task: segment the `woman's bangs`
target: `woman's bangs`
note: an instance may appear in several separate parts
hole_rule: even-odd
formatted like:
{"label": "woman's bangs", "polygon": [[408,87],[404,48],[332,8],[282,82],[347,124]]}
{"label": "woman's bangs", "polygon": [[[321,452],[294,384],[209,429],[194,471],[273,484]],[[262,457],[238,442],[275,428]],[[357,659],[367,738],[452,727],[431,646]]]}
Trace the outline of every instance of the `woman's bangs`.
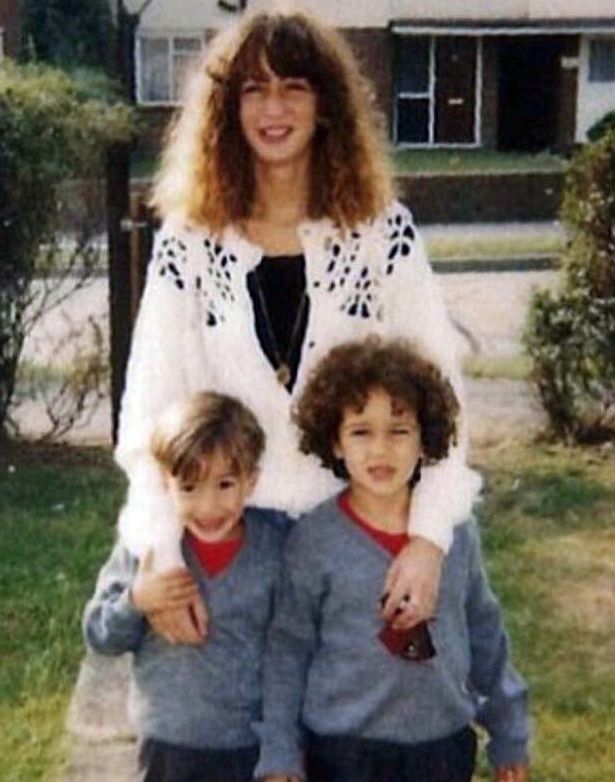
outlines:
{"label": "woman's bangs", "polygon": [[290,18],[268,19],[263,24],[256,27],[244,42],[237,55],[234,65],[235,77],[241,82],[250,79],[266,78],[266,65],[278,78],[305,78],[315,87],[323,83],[322,75],[321,56],[310,32],[300,21]]}

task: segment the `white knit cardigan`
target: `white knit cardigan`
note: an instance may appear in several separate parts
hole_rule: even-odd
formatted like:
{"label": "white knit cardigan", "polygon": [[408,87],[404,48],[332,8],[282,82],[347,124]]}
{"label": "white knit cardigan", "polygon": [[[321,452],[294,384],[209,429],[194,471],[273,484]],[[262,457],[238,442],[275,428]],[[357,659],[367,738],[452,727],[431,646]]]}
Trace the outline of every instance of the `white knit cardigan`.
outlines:
{"label": "white knit cardigan", "polygon": [[[204,388],[236,396],[253,410],[267,434],[267,445],[256,490],[251,500],[254,505],[281,508],[296,516],[339,489],[340,483],[312,457],[299,453],[296,432],[290,418],[291,406],[316,362],[338,343],[375,333],[390,337],[403,335],[442,369],[461,397],[461,386],[455,349],[456,339],[442,299],[408,209],[394,202],[376,219],[342,235],[329,219],[304,223],[298,229],[306,261],[306,281],[311,306],[296,381],[291,395],[279,382],[258,341],[246,277],[262,258],[262,251],[229,227],[218,241],[205,228],[166,223],[158,233],[133,339],[122,405],[116,459],[130,477],[128,497],[119,519],[120,536],[136,556],[152,546],[160,568],[180,563],[179,530],[160,471],[149,452],[150,434],[155,417],[174,400]],[[460,441],[445,460],[426,468],[414,494],[410,522],[412,532],[430,539],[446,550],[450,543],[454,524],[466,518],[480,486],[480,478],[465,465],[466,428],[462,420]]]}

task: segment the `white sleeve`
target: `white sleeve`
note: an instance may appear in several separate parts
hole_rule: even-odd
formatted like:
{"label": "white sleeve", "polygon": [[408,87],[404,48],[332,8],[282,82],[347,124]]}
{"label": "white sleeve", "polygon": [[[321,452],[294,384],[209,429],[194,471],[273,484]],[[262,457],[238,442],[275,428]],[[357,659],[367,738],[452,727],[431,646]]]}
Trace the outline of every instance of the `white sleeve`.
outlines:
{"label": "white sleeve", "polygon": [[163,227],[156,237],[152,259],[148,268],[146,284],[133,334],[125,386],[121,404],[116,460],[125,471],[130,481],[126,503],[120,513],[119,532],[122,541],[133,555],[141,556],[146,548],[153,547],[156,567],[160,569],[182,564],[179,544],[181,533],[160,469],[150,453],[149,444],[152,428],[157,416],[172,402],[189,391],[186,369],[183,365],[181,346],[184,332],[190,322],[195,293],[189,270],[187,246],[178,231]]}
{"label": "white sleeve", "polygon": [[410,212],[399,204],[394,204],[387,217],[385,230],[387,250],[383,272],[387,288],[386,317],[389,335],[404,337],[410,340],[424,357],[436,364],[451,383],[462,407],[458,420],[458,441],[456,446],[450,448],[448,457],[435,464],[423,468],[421,479],[414,490],[410,522],[410,533],[429,539],[446,552],[450,546],[454,525],[467,519],[481,487],[481,477],[466,465],[468,435],[462,379],[457,348],[457,336],[447,312],[441,289],[428,262],[422,240],[413,224]]}

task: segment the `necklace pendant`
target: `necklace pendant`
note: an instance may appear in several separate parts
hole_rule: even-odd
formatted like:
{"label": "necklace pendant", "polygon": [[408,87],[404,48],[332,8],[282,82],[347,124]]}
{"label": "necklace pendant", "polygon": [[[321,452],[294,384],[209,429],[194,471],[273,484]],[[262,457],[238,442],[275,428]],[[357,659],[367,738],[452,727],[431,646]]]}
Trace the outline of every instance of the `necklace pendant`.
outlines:
{"label": "necklace pendant", "polygon": [[286,363],[282,363],[276,370],[276,376],[279,383],[283,386],[287,386],[291,379],[291,374],[290,369]]}

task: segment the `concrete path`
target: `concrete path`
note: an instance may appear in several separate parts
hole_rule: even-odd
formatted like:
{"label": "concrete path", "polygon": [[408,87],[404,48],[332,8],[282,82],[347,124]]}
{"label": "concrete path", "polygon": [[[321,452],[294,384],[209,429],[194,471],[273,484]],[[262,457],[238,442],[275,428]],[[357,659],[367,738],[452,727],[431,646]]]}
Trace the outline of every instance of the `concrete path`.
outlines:
{"label": "concrete path", "polygon": [[[459,330],[460,349],[462,353],[504,359],[517,356],[520,351],[520,339],[531,294],[537,288],[555,286],[559,277],[556,271],[535,271],[531,272],[481,272],[438,275],[449,310]],[[87,292],[83,291],[73,303],[70,299],[62,313],[54,313],[34,330],[26,344],[23,358],[30,363],[45,366],[51,361],[62,364],[70,361],[70,357],[80,350],[87,350],[87,324],[89,316],[97,316],[104,321],[107,303],[105,280],[96,280]],[[71,442],[88,443],[110,443],[110,414],[108,401],[100,405],[91,419],[76,427],[67,435]],[[524,384],[511,385],[504,382],[489,385],[486,381],[474,381],[478,399],[485,404],[485,416],[497,420],[502,411],[498,390],[506,388],[509,397],[514,395],[512,389],[517,389],[525,400],[528,396]],[[37,436],[48,427],[43,400],[25,400],[16,416],[24,436]],[[66,339],[66,333],[73,331],[78,334],[72,339]],[[468,401],[473,404],[471,394]]]}
{"label": "concrete path", "polygon": [[67,731],[69,742],[69,763],[61,782],[131,782],[138,779],[136,759],[135,737],[127,716],[126,703],[129,681],[130,657],[108,658],[88,653],[82,662],[67,719]]}

